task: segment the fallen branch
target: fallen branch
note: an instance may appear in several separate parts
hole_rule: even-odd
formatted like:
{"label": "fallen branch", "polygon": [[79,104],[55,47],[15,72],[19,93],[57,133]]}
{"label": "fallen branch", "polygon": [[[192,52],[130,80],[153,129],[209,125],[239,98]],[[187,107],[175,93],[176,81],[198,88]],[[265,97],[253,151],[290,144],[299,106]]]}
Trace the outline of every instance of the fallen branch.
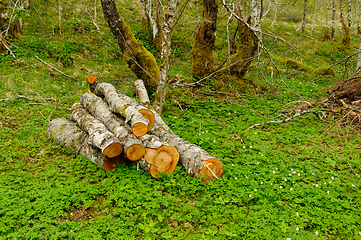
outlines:
{"label": "fallen branch", "polygon": [[40,58],[36,55],[35,54],[35,58],[36,58],[46,65],[57,71],[63,75],[74,80],[78,80],[77,79],[68,75],[56,68],[51,65]]}

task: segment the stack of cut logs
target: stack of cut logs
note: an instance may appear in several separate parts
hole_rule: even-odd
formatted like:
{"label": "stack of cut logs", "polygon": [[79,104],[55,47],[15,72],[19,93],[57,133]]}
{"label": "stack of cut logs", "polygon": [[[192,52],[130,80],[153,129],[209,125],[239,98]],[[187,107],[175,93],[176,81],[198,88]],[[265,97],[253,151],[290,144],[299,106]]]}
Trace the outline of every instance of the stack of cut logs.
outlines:
{"label": "stack of cut logs", "polygon": [[143,170],[155,178],[162,172],[169,173],[174,171],[179,160],[189,175],[199,178],[207,183],[211,179],[220,177],[223,173],[222,162],[199,147],[184,140],[170,132],[169,128],[156,111],[151,109],[148,95],[142,80],[135,81],[140,103],[125,95],[117,92],[114,86],[108,83],[98,83],[94,76],[89,76],[88,81],[91,92],[83,94],[80,98],[80,103],[75,103],[72,107],[72,112],[69,121],[62,118],[57,118],[51,121],[48,127],[47,136],[76,154],[83,156],[107,171],[111,170],[128,160],[136,163]]}

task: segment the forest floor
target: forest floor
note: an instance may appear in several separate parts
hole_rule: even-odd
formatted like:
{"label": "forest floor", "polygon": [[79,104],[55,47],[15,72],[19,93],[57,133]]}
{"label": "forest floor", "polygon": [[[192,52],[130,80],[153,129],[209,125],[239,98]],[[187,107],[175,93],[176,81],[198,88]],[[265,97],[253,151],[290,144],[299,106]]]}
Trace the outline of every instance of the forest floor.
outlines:
{"label": "forest floor", "polygon": [[[245,84],[239,86],[231,85],[226,79],[208,79],[196,87],[171,85],[162,116],[174,133],[186,140],[200,146],[211,154],[222,160],[224,173],[220,178],[205,184],[187,175],[182,166],[177,166],[174,173],[154,179],[134,165],[124,164],[109,172],[105,172],[85,158],[73,154],[46,137],[46,131],[49,121],[57,117],[69,118],[71,107],[88,88],[86,78],[92,73],[99,81],[112,83],[121,92],[135,98],[134,75],[127,67],[101,16],[101,6],[97,7],[99,31],[85,13],[87,1],[71,1],[63,9],[61,26],[56,22],[57,16],[45,12],[56,12],[58,2],[48,0],[46,5],[34,2],[24,25],[24,39],[11,48],[15,58],[8,53],[0,55],[0,239],[247,239],[360,239],[361,194],[360,131],[340,113],[327,114],[327,118],[319,118],[326,109],[316,102],[313,107],[314,113],[303,114],[283,123],[272,123],[251,127],[257,124],[279,120],[273,117],[282,114],[287,117],[293,116],[289,109],[305,101],[327,97],[339,80],[349,78],[356,66],[356,56],[343,60],[355,52],[359,43],[355,28],[351,28],[353,36],[352,47],[348,49],[341,45],[342,29],[338,29],[336,42],[326,39],[327,27],[316,26],[313,33],[307,32],[312,38],[302,36],[296,31],[300,23],[279,19],[272,24],[273,18],[264,18],[263,28],[276,34],[285,41],[264,34],[264,43],[270,52],[275,65],[270,62],[268,54],[262,54],[260,67],[254,62],[246,78],[257,86]],[[181,18],[174,35],[174,57],[169,76],[181,75],[184,84],[191,82],[191,29],[195,26]],[[215,47],[219,63],[223,61],[226,44],[221,42],[225,35],[225,26],[221,27],[228,18],[223,9],[220,13],[218,41]],[[296,59],[315,69],[334,65],[334,75],[321,76],[318,71],[296,68],[286,62],[288,58]],[[136,18],[128,17],[136,36],[154,53],[150,43]],[[130,1],[124,1],[117,7],[130,16],[135,10]],[[190,21],[193,11],[188,13]]]}

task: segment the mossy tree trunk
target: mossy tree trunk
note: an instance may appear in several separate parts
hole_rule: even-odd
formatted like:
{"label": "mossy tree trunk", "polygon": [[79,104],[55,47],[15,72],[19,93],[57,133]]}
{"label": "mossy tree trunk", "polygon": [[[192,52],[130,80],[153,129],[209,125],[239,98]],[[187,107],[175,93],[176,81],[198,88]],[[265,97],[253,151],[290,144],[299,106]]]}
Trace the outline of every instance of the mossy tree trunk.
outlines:
{"label": "mossy tree trunk", "polygon": [[[259,43],[259,39],[251,29],[242,21],[238,20],[237,22],[238,26],[238,34],[239,42],[237,52],[231,56],[228,64],[229,70],[230,75],[236,76],[238,80],[239,79],[243,78],[247,71],[253,59],[257,52]],[[240,14],[241,14],[239,6],[236,10],[237,15],[241,18]],[[248,25],[250,21],[248,18]]]}
{"label": "mossy tree trunk", "polygon": [[350,29],[347,25],[344,20],[343,13],[343,11],[342,0],[340,0],[340,17],[341,23],[343,27],[344,31],[344,35],[342,39],[342,44],[346,46],[348,49],[351,45],[351,38]]}
{"label": "mossy tree trunk", "polygon": [[103,9],[104,16],[110,28],[110,29],[123,53],[123,59],[127,62],[130,69],[135,73],[137,77],[145,81],[148,90],[153,91],[159,81],[159,69],[157,65],[155,57],[148,51],[144,48],[143,44],[138,41],[134,36],[129,26],[125,22],[118,12],[114,0],[101,0],[101,4]]}
{"label": "mossy tree trunk", "polygon": [[7,46],[5,40],[18,39],[22,39],[22,30],[21,25],[19,19],[15,17],[17,16],[11,15],[9,13],[9,2],[6,0],[0,0],[0,53],[2,53],[6,51],[7,50]]}
{"label": "mossy tree trunk", "polygon": [[192,50],[192,56],[193,60],[192,69],[192,73],[194,78],[199,79],[205,76],[213,71],[214,63],[215,59],[213,53],[214,46],[215,40],[215,35],[217,18],[218,8],[218,0],[203,0],[203,18],[204,20],[197,33],[195,39]]}

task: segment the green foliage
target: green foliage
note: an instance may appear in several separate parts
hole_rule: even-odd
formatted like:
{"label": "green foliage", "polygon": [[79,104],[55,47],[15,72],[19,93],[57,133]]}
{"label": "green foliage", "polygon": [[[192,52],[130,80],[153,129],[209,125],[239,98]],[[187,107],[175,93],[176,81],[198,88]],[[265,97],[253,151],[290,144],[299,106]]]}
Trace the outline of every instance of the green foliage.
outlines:
{"label": "green foliage", "polygon": [[[202,82],[203,86],[193,87],[172,86],[162,116],[174,132],[183,138],[200,146],[223,161],[224,173],[219,179],[205,184],[187,175],[182,166],[177,166],[174,173],[154,179],[133,165],[122,165],[110,172],[105,172],[88,160],[74,155],[46,137],[46,130],[50,119],[69,116],[69,109],[88,88],[85,78],[94,73],[99,81],[112,83],[121,91],[133,96],[134,92],[133,82],[136,78],[119,55],[118,49],[103,19],[98,14],[97,23],[103,33],[99,33],[92,22],[82,13],[79,1],[70,1],[63,6],[62,33],[52,31],[58,19],[58,1],[47,0],[35,3],[37,11],[29,8],[30,18],[25,19],[24,40],[13,44],[12,51],[17,59],[6,53],[0,55],[0,206],[0,239],[288,239],[360,239],[361,191],[359,150],[361,146],[359,134],[349,123],[342,123],[332,117],[322,120],[312,114],[306,114],[283,124],[268,124],[244,131],[254,124],[275,120],[266,115],[290,102],[302,99],[312,99],[324,96],[327,88],[345,73],[342,64],[334,66],[335,74],[315,79],[326,69],[354,52],[335,42],[320,42],[298,35],[292,22],[276,21],[272,26],[273,17],[264,19],[263,25],[297,47],[297,51],[286,43],[264,35],[263,40],[273,58],[301,59],[316,71],[299,71],[276,60],[273,66],[267,53],[261,55],[262,65],[253,65],[247,73],[244,84],[252,79],[259,88],[249,84],[246,92],[231,85],[226,73],[217,79],[208,79]],[[180,18],[179,25],[174,30],[175,53],[172,57],[171,76],[179,73],[186,82],[191,76],[190,52],[192,45],[191,33],[197,22],[197,8],[193,5],[184,11],[188,18]],[[222,63],[227,53],[224,43],[226,15],[221,15],[218,24],[215,57]],[[138,16],[132,1],[125,1],[120,4],[126,20],[133,27]],[[140,30],[140,21],[133,30],[149,51],[154,47],[146,41],[148,34]],[[65,76],[34,58],[35,55],[77,80]],[[315,29],[314,39],[324,36]],[[352,65],[356,59],[350,58],[347,64]],[[278,115],[293,104],[277,111]],[[359,46],[354,39],[351,45]],[[94,6],[88,1],[81,3]],[[276,71],[282,74],[282,80]]]}

